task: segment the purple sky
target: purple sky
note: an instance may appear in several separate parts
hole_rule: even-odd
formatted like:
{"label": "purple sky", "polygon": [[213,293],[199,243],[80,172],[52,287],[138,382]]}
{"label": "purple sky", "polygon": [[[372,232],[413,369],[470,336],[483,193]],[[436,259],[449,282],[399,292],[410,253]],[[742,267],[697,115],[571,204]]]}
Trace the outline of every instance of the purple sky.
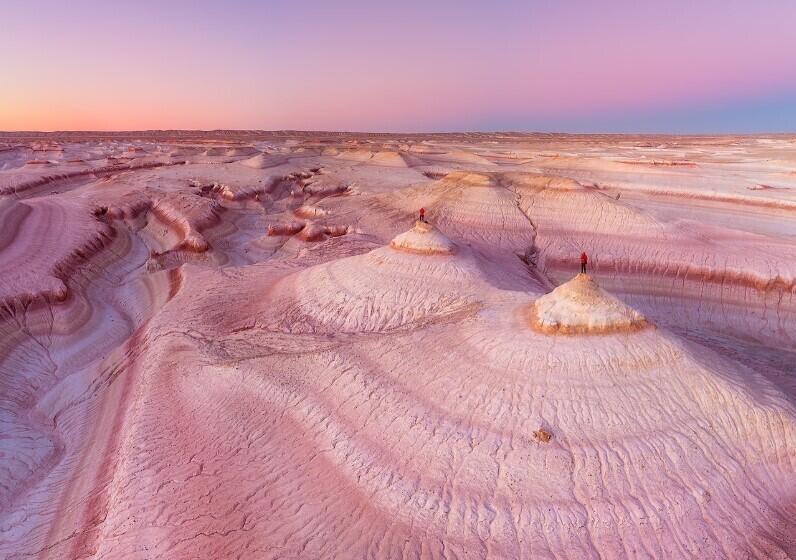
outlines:
{"label": "purple sky", "polygon": [[556,0],[496,1],[307,2],[203,1],[0,1],[0,98],[0,130],[46,129],[248,128],[398,131],[499,130],[715,132],[796,131],[796,0],[672,0],[668,2]]}

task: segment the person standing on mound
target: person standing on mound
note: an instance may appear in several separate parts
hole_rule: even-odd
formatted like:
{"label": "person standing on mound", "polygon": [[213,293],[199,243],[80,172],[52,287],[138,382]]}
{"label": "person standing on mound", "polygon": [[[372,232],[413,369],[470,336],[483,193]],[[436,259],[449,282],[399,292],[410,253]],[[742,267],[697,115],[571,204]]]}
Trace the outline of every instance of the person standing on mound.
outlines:
{"label": "person standing on mound", "polygon": [[419,221],[421,222],[425,222],[425,210],[424,208],[420,208],[419,213]]}
{"label": "person standing on mound", "polygon": [[580,257],[581,269],[581,273],[586,273],[586,267],[588,262],[588,258],[586,252],[582,252]]}

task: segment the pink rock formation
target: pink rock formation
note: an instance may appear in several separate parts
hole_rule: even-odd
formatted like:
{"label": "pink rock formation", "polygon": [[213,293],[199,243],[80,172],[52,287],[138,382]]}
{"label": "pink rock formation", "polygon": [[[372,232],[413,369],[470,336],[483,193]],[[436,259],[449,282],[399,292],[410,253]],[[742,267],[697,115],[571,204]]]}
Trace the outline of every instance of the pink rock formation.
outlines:
{"label": "pink rock formation", "polygon": [[397,236],[390,243],[391,247],[398,250],[422,254],[453,254],[456,250],[456,246],[429,223],[417,221],[412,229]]}
{"label": "pink rock formation", "polygon": [[568,282],[557,287],[550,293],[535,301],[532,312],[532,325],[541,332],[560,334],[592,334],[623,331],[630,331],[645,327],[648,323],[642,315],[600,288],[592,278],[582,272]]}
{"label": "pink rock formation", "polygon": [[[531,135],[365,135],[329,133],[218,133],[78,134],[0,137],[0,557],[9,559],[222,558],[788,558],[796,555],[796,213],[794,138],[676,138]],[[590,254],[589,275],[575,275],[581,250]],[[46,159],[53,164],[25,166],[29,159]],[[428,222],[413,221],[423,206]]]}

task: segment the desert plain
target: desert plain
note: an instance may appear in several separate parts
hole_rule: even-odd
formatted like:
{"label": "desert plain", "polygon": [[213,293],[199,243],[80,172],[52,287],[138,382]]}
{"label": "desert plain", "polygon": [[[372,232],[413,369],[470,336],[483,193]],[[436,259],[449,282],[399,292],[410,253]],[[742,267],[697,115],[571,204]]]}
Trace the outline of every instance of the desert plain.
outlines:
{"label": "desert plain", "polygon": [[[796,558],[796,136],[641,136],[522,134],[379,134],[175,131],[127,133],[0,133],[0,556],[9,560],[149,558],[549,558]],[[579,274],[581,252],[588,254],[587,275]]]}

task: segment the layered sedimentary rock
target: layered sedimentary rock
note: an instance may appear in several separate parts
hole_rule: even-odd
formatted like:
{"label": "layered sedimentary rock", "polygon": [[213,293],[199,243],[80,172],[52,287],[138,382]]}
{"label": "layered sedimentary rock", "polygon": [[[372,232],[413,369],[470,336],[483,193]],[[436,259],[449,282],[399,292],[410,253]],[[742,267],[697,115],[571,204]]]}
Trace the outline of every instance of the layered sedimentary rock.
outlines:
{"label": "layered sedimentary rock", "polygon": [[[92,140],[76,136],[0,139],[0,240],[0,557],[12,559],[223,558],[787,558],[796,556],[796,420],[794,267],[796,165],[791,138],[678,138],[493,135],[367,135],[218,133],[132,134]],[[575,275],[581,251],[589,253],[589,275]],[[414,221],[423,206],[427,222]]]}

